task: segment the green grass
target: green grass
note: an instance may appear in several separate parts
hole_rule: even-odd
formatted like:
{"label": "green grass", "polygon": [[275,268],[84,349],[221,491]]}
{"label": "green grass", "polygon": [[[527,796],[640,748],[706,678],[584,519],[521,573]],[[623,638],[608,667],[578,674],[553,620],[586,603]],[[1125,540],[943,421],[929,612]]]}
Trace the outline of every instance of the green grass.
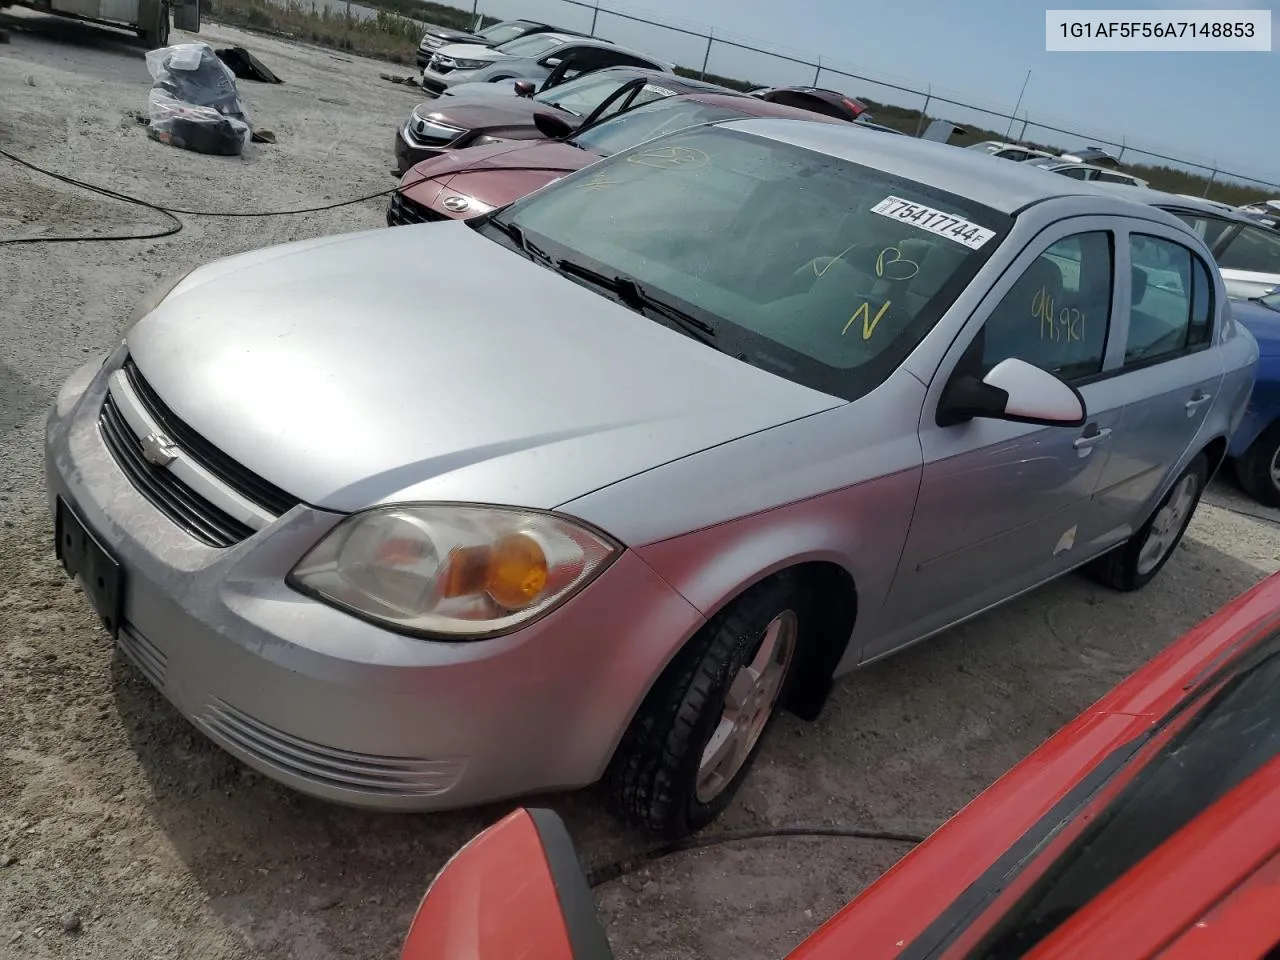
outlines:
{"label": "green grass", "polygon": [[320,45],[402,64],[413,64],[422,31],[414,21],[398,14],[380,9],[375,20],[348,19],[345,14],[314,7],[305,0],[290,0],[285,7],[262,0],[206,0],[206,11],[210,19],[232,25],[271,31]]}
{"label": "green grass", "polygon": [[[474,25],[475,15],[469,10],[427,0],[359,0],[362,4],[379,8],[379,17],[372,21],[347,20],[346,16],[315,9],[305,0],[292,0],[283,8],[265,0],[206,0],[211,18],[234,25],[270,30],[315,43],[402,64],[413,64],[421,32],[414,19],[467,31]],[[1133,164],[1126,164],[1124,169],[1146,180],[1157,190],[1201,196],[1207,192],[1208,198],[1237,205],[1274,195],[1264,187],[1218,180],[1209,186],[1209,177],[1164,165]],[[946,117],[922,116],[918,110],[877,102],[864,96],[858,98],[868,105],[877,122],[912,135],[932,121]],[[709,73],[703,76],[700,70],[677,65],[676,72],[685,77],[699,78],[733,89],[746,91],[765,84]],[[1001,132],[961,124],[967,135],[954,141],[963,144],[1006,139]],[[1060,149],[1027,141],[1027,145],[1057,153]],[[497,21],[493,17],[484,17],[484,26]]]}

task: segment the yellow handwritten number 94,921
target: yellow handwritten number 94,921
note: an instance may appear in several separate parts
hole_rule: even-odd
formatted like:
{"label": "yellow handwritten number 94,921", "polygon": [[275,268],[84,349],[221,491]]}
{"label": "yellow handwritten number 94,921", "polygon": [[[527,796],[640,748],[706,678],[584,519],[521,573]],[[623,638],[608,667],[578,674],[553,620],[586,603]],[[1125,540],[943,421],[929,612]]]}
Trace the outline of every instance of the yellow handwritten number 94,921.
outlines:
{"label": "yellow handwritten number 94,921", "polygon": [[1043,286],[1032,298],[1031,309],[1032,316],[1036,318],[1039,324],[1040,339],[1045,340],[1074,342],[1083,340],[1085,316],[1077,309],[1065,306],[1055,314],[1055,305],[1052,297]]}

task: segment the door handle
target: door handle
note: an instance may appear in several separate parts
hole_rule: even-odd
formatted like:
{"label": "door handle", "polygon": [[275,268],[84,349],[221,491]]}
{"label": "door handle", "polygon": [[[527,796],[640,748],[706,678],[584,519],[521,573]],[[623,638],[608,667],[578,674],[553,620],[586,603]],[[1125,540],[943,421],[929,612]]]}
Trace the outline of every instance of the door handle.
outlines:
{"label": "door handle", "polygon": [[1103,428],[1093,432],[1085,434],[1079,437],[1073,442],[1073,446],[1078,450],[1086,450],[1106,440],[1110,436],[1112,432],[1111,428]]}
{"label": "door handle", "polygon": [[1189,417],[1193,415],[1199,408],[1212,399],[1212,394],[1207,394],[1197,390],[1196,394],[1184,404]]}

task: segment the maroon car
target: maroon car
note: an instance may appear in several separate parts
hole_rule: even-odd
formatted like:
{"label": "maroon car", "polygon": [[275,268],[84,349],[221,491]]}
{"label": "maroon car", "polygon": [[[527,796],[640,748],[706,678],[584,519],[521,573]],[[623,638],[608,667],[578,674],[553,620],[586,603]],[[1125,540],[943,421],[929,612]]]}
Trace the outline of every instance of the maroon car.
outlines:
{"label": "maroon car", "polygon": [[583,128],[567,138],[532,141],[501,142],[457,150],[416,164],[404,175],[387,211],[387,223],[393,226],[449,219],[470,219],[512,202],[549,183],[605,157],[667,133],[695,125],[751,117],[788,118],[824,123],[845,123],[815,112],[777,104],[744,95],[699,93],[667,98],[640,105]]}

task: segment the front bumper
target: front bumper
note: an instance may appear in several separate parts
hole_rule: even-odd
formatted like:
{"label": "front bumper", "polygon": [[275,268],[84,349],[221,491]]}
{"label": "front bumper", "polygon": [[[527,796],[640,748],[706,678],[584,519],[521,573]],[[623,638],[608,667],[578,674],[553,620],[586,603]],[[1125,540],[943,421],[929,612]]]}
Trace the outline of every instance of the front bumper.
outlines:
{"label": "front bumper", "polygon": [[342,518],[336,514],[300,504],[245,540],[226,548],[207,547],[184,533],[135,488],[104,443],[97,421],[110,375],[123,359],[119,351],[100,369],[82,368],[61,391],[46,430],[46,471],[50,505],[62,498],[121,565],[126,575],[119,647],[174,706],[209,738],[253,768],[301,792],[353,806],[405,810],[451,809],[546,790],[583,786],[599,779],[638,702],[675,649],[704,622],[695,609],[629,551],[572,601],[516,635],[471,643],[433,642],[395,635],[289,590],[282,578],[302,554]]}
{"label": "front bumper", "polygon": [[424,146],[410,141],[406,135],[403,124],[397,131],[395,141],[394,150],[398,175],[402,176],[417,163],[442,155],[445,149],[441,147]]}

